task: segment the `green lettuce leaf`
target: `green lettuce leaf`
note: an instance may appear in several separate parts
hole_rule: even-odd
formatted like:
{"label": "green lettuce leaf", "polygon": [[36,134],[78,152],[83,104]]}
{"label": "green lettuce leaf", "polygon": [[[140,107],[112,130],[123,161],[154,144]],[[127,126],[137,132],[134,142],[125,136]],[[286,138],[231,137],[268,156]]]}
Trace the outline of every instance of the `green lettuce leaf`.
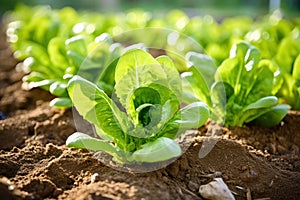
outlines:
{"label": "green lettuce leaf", "polygon": [[171,139],[165,137],[161,137],[156,140],[152,142],[142,145],[142,148],[134,152],[129,159],[129,160],[133,160],[139,162],[150,162],[148,163],[163,161],[173,158],[179,157],[182,153],[181,148],[178,143]]}
{"label": "green lettuce leaf", "polygon": [[[125,140],[124,131],[126,131],[126,127],[123,123],[122,119],[126,113],[122,113],[106,94],[95,85],[79,76],[75,76],[68,82],[68,89],[69,95],[74,105],[78,111],[83,117],[85,119],[96,126],[112,138],[118,140],[118,144],[125,145]],[[96,114],[101,112],[101,115]]]}
{"label": "green lettuce leaf", "polygon": [[86,134],[79,132],[76,132],[71,135],[71,137],[70,135],[66,141],[66,145],[69,147],[79,148],[83,148],[96,151],[103,151],[113,156],[115,156],[119,157],[120,153],[120,149],[118,149],[112,145],[107,141],[94,138]]}

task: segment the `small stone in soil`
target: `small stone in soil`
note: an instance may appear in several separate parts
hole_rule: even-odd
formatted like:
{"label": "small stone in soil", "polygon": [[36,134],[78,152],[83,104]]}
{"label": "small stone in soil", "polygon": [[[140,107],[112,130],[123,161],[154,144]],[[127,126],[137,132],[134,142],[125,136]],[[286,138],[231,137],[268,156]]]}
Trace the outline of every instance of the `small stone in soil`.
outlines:
{"label": "small stone in soil", "polygon": [[100,176],[99,175],[98,173],[94,173],[91,177],[91,183],[93,183],[99,181]]}
{"label": "small stone in soil", "polygon": [[7,117],[7,115],[0,111],[0,120],[5,120]]}

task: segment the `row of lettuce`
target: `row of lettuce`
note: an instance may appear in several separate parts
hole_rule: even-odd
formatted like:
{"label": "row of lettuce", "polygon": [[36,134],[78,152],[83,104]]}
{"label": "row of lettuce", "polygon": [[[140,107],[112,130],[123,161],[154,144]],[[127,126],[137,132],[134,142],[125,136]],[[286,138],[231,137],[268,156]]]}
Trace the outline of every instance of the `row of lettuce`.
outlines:
{"label": "row of lettuce", "polygon": [[[253,99],[257,100],[265,96],[276,96],[281,102],[289,104],[295,110],[300,110],[300,68],[300,19],[288,20],[282,19],[278,12],[255,21],[246,17],[229,18],[217,23],[211,16],[197,17],[190,18],[182,12],[177,10],[171,11],[163,16],[154,16],[150,13],[138,10],[125,13],[106,15],[97,13],[85,12],[79,13],[71,8],[66,8],[58,10],[53,10],[47,6],[37,7],[31,7],[21,6],[7,16],[7,35],[17,59],[23,60],[22,69],[31,73],[24,77],[24,81],[29,82],[29,87],[42,87],[58,97],[52,101],[52,105],[60,107],[67,107],[71,106],[66,88],[68,81],[74,75],[79,73],[92,82],[97,82],[110,96],[114,85],[113,71],[107,65],[116,65],[116,59],[123,53],[132,48],[141,48],[146,50],[148,46],[157,46],[155,43],[157,35],[154,31],[132,33],[130,38],[124,37],[133,43],[142,41],[147,45],[137,44],[126,48],[121,44],[114,41],[116,37],[124,32],[140,28],[169,28],[192,38],[204,48],[201,50],[191,47],[190,41],[178,41],[172,46],[160,39],[158,40],[160,48],[173,49],[165,52],[172,57],[179,72],[192,72],[182,74],[184,78],[189,81],[193,91],[189,93],[190,87],[185,87],[187,96],[192,93],[200,100],[212,107],[211,86],[223,79],[225,85],[228,101],[233,89],[236,96],[242,100],[237,100],[236,104],[245,107],[242,102],[250,97],[238,94],[237,88],[246,85],[248,92],[241,92],[248,95],[252,85],[258,79],[263,77],[265,82],[254,85],[262,96]],[[255,56],[247,58],[249,62],[265,66],[273,73],[273,80],[267,81],[267,76],[262,73],[258,73],[248,65],[246,58],[253,49]],[[235,45],[242,40],[256,46],[246,45],[243,53],[236,54],[234,48],[241,45]],[[239,69],[229,62],[224,60],[233,57],[239,57],[244,60]],[[197,73],[203,76],[202,84],[199,77],[194,80]],[[184,59],[177,58],[172,53],[177,48],[176,53]],[[166,31],[166,34],[173,35],[173,31]],[[224,71],[232,67],[226,76]],[[235,79],[235,83],[230,83],[229,79]],[[247,70],[243,76],[242,70]],[[198,81],[197,85],[192,83]],[[177,47],[181,45],[181,50]],[[205,56],[204,52],[210,56]]]}
{"label": "row of lettuce", "polygon": [[278,124],[290,109],[300,110],[300,19],[289,21],[284,19],[277,13],[254,21],[246,17],[222,19],[221,23],[209,16],[189,17],[181,11],[175,10],[163,15],[156,15],[139,10],[116,14],[103,14],[87,12],[79,13],[70,8],[53,10],[48,7],[28,7],[22,6],[7,15],[7,36],[16,58],[23,61],[17,66],[28,74],[22,78],[29,88],[39,87],[49,91],[57,97],[49,104],[62,108],[74,106],[85,119],[94,125],[100,140],[78,132],[70,136],[67,141],[68,146],[103,151],[113,156],[118,163],[145,162],[156,162],[176,157],[181,154],[181,147],[174,140],[187,130],[200,127],[210,118],[226,126],[242,126],[246,123],[252,123],[264,126],[272,126]]}

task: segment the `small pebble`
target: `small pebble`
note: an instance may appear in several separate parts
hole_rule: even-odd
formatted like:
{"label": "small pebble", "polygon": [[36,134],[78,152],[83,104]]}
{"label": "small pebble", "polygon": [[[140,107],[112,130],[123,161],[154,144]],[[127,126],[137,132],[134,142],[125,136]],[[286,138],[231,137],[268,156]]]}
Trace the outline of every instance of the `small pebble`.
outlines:
{"label": "small pebble", "polygon": [[250,175],[253,176],[257,176],[258,175],[256,171],[252,170],[250,170]]}
{"label": "small pebble", "polygon": [[206,199],[215,200],[221,200],[219,199],[226,200],[235,200],[235,198],[232,193],[228,187],[224,182],[222,178],[214,178],[214,180],[209,183],[205,185],[202,185],[199,187],[199,191],[200,195]]}
{"label": "small pebble", "polygon": [[91,183],[93,183],[99,181],[99,179],[100,177],[98,173],[93,173],[95,174],[91,175]]}
{"label": "small pebble", "polygon": [[8,188],[8,190],[14,190],[15,188],[15,186],[14,185],[10,185]]}

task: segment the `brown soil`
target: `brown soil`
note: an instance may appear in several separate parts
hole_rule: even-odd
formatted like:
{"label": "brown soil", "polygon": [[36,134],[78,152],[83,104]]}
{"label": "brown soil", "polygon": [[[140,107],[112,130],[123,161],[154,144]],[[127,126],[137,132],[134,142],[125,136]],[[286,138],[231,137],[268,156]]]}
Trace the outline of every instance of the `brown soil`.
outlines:
{"label": "brown soil", "polygon": [[[12,53],[7,44],[2,29],[0,39],[0,111],[8,116],[6,120],[0,120],[0,199],[7,199],[138,199],[203,199],[198,192],[199,186],[207,183],[215,177],[222,177],[237,199],[245,199],[250,196],[254,199],[262,198],[281,199],[300,199],[300,127],[300,112],[290,112],[281,125],[270,128],[265,128],[250,126],[229,129],[221,128],[210,123],[195,132],[196,136],[187,151],[176,161],[167,167],[147,173],[133,173],[117,171],[101,163],[87,151],[67,148],[64,144],[66,139],[75,129],[71,110],[60,110],[49,107],[49,100],[53,97],[46,92],[39,89],[27,91],[21,89],[21,79],[23,74],[15,71],[16,62],[13,58]],[[216,143],[215,147],[205,156],[199,159],[199,153],[202,144],[207,145]],[[210,137],[206,136],[215,131],[221,131],[221,136]]]}

